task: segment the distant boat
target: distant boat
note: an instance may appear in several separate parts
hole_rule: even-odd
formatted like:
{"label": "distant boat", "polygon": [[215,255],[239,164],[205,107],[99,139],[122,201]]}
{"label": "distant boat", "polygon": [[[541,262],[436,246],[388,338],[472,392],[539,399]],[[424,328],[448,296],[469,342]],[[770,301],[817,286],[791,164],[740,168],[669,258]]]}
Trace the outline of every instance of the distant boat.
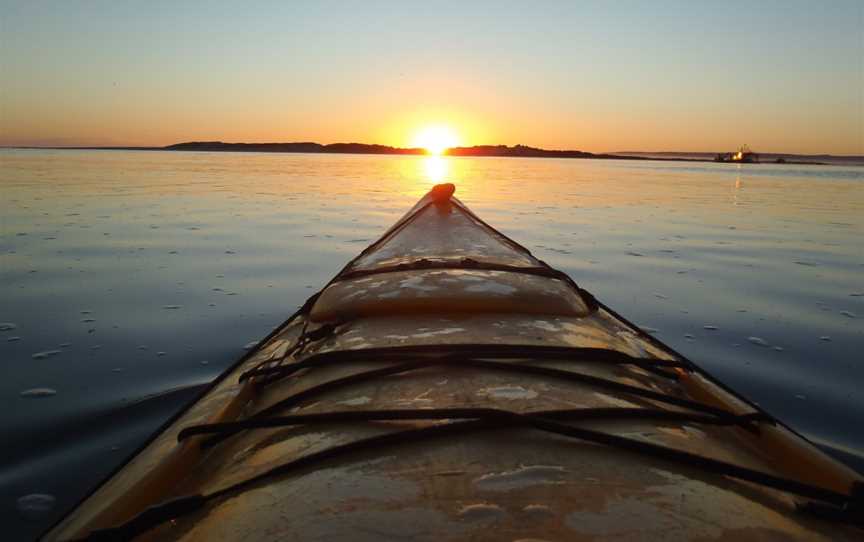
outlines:
{"label": "distant boat", "polygon": [[715,161],[720,162],[749,163],[759,163],[759,155],[753,152],[745,144],[737,152],[721,153],[715,157]]}

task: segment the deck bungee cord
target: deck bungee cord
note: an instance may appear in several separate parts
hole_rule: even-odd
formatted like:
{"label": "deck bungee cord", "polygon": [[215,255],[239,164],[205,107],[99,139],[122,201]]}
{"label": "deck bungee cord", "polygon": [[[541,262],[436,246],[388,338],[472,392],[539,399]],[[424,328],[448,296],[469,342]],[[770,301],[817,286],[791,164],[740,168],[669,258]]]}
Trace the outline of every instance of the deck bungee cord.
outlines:
{"label": "deck bungee cord", "polygon": [[[448,366],[448,368],[478,368],[496,371],[538,375],[576,382],[639,396],[674,405],[715,414],[726,414],[724,410],[687,399],[673,396],[645,388],[586,374],[543,366],[494,361],[457,355],[453,356],[406,361],[396,365],[360,372],[338,379],[323,383],[288,397],[262,411],[258,415],[266,416],[279,409],[291,407],[313,395],[330,391],[339,387],[384,376],[393,375],[438,366]],[[349,357],[321,354],[322,358],[329,359],[329,363],[370,361],[358,357],[351,351],[344,351],[353,353]],[[303,368],[309,368],[321,363],[319,359],[312,359],[314,363],[304,364]],[[576,358],[570,362],[581,363]]]}
{"label": "deck bungee cord", "polygon": [[[372,358],[383,360],[403,360],[407,357],[440,357],[469,356],[474,358],[564,360],[577,356],[582,363],[629,364],[672,379],[677,379],[679,375],[661,370],[665,368],[691,369],[690,362],[655,358],[637,358],[616,350],[588,347],[568,347],[541,345],[481,344],[450,344],[448,345],[421,345],[320,352],[290,364],[268,367],[253,368],[241,374],[239,381],[242,382],[249,378],[267,376],[276,379],[317,363],[325,363],[331,360],[346,362],[354,359],[365,360]],[[268,385],[271,381],[269,380],[258,385]]]}
{"label": "deck bungee cord", "polygon": [[[457,352],[446,355],[448,348],[437,348],[446,354],[419,360],[414,347],[368,350],[351,350],[316,354],[296,363],[282,366],[271,371],[261,370],[257,373],[266,377],[258,386],[266,386],[282,378],[303,370],[344,363],[379,361],[402,362],[395,365],[360,372],[319,384],[284,398],[263,410],[249,416],[249,420],[270,416],[279,411],[298,406],[302,402],[319,395],[352,385],[385,377],[429,368],[445,366],[452,369],[471,368],[541,376],[589,385],[725,418],[738,416],[725,410],[684,398],[669,395],[656,391],[586,374],[549,367],[480,359],[466,355],[474,345],[457,345]],[[546,359],[579,363],[631,364],[638,367],[669,367],[680,368],[688,366],[679,362],[646,358],[634,358],[611,350],[522,346],[516,347],[500,345],[488,347],[487,357],[504,357],[502,352],[507,351],[518,359],[528,358],[535,347],[541,360],[546,353]],[[436,349],[421,346],[419,352],[428,354]],[[767,414],[759,413],[761,421],[773,421]],[[213,446],[215,441],[204,442],[205,447]],[[482,358],[484,344],[477,347]],[[664,373],[664,377],[675,378],[674,374]],[[585,360],[573,357],[584,353]],[[247,379],[252,375],[245,373]]]}
{"label": "deck bungee cord", "polygon": [[[477,418],[498,415],[503,411],[499,409],[481,408],[426,408],[416,409],[353,410],[259,418],[250,418],[242,421],[206,424],[186,427],[177,436],[178,443],[195,435],[206,435],[230,433],[254,429],[280,427],[294,425],[340,423],[356,421],[435,420],[448,420],[464,418]],[[603,419],[645,419],[703,423],[713,425],[737,425],[746,426],[755,421],[764,421],[762,413],[722,416],[653,408],[630,408],[626,407],[604,408],[591,408],[569,409],[529,412],[525,414],[556,420],[571,421],[579,421]]]}
{"label": "deck bungee cord", "polygon": [[[335,413],[289,418],[285,425],[302,425],[342,421],[429,420],[445,420],[468,419],[426,427],[393,432],[366,438],[314,452],[270,469],[250,478],[211,493],[179,497],[151,507],[122,525],[93,531],[82,540],[94,542],[104,540],[129,540],[160,524],[199,510],[210,501],[239,494],[272,477],[285,476],[302,469],[350,454],[453,435],[494,429],[527,428],[643,454],[768,487],[795,495],[818,500],[822,503],[804,503],[799,509],[830,519],[862,525],[861,511],[864,504],[864,486],[856,486],[852,494],[843,494],[798,481],[699,455],[613,434],[563,424],[559,420],[580,417],[580,411],[560,411],[523,413],[494,409],[457,409],[429,410],[418,409],[397,411]],[[605,411],[599,417],[614,417],[611,412]],[[590,411],[584,413],[584,419],[591,419]]]}

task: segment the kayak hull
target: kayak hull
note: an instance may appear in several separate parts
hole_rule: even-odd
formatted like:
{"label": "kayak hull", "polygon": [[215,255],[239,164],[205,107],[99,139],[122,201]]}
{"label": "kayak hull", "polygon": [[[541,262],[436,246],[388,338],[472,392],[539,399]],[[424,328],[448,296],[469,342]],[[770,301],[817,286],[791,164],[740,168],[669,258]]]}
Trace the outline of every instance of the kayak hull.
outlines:
{"label": "kayak hull", "polygon": [[[214,496],[196,509],[150,525],[139,534],[142,540],[232,540],[275,538],[290,540],[547,540],[742,539],[853,540],[861,537],[860,529],[802,514],[796,507],[807,500],[778,489],[640,451],[639,444],[675,450],[779,477],[788,477],[835,492],[848,493],[861,478],[779,424],[746,425],[692,420],[692,401],[700,401],[704,414],[720,407],[730,416],[761,415],[756,407],[733,394],[681,357],[587,295],[567,278],[544,272],[542,262],[474,216],[457,200],[427,198],[349,265],[315,298],[215,383],[212,388],[48,534],[48,540],[76,539],[94,530],[124,524],[153,504],[188,495]],[[297,424],[187,437],[188,427],[285,415],[328,416],[332,413],[380,411],[409,413],[480,408],[521,417],[493,423],[415,418]],[[586,415],[563,426],[535,413],[564,411]],[[606,434],[606,445],[589,435]]]}

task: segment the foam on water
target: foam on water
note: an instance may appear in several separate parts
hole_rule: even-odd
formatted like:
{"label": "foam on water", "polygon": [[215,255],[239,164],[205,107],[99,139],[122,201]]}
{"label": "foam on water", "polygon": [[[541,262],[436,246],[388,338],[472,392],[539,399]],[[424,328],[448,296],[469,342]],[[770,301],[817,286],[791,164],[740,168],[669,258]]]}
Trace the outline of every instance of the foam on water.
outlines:
{"label": "foam on water", "polygon": [[16,502],[17,509],[20,514],[26,518],[31,520],[42,519],[51,512],[54,507],[57,499],[52,495],[35,493],[23,496],[18,498]]}
{"label": "foam on water", "polygon": [[51,388],[34,388],[26,390],[20,392],[20,397],[35,398],[50,397],[56,395],[57,391]]}

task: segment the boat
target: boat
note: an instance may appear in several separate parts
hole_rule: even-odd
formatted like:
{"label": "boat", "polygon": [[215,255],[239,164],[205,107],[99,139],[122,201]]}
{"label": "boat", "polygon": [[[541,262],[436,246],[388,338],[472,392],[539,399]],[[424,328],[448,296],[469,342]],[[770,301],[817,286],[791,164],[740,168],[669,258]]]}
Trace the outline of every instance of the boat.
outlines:
{"label": "boat", "polygon": [[862,540],[862,477],[592,296],[566,274],[547,265],[516,242],[490,226],[455,197],[453,184],[437,185],[385,233],[350,262],[296,312],[229,369],[46,534],[44,540],[546,540],[621,539]]}
{"label": "boat", "polygon": [[748,146],[744,145],[736,152],[720,153],[715,156],[715,161],[720,162],[745,163],[759,163],[760,159],[759,155],[751,150],[750,150]]}

